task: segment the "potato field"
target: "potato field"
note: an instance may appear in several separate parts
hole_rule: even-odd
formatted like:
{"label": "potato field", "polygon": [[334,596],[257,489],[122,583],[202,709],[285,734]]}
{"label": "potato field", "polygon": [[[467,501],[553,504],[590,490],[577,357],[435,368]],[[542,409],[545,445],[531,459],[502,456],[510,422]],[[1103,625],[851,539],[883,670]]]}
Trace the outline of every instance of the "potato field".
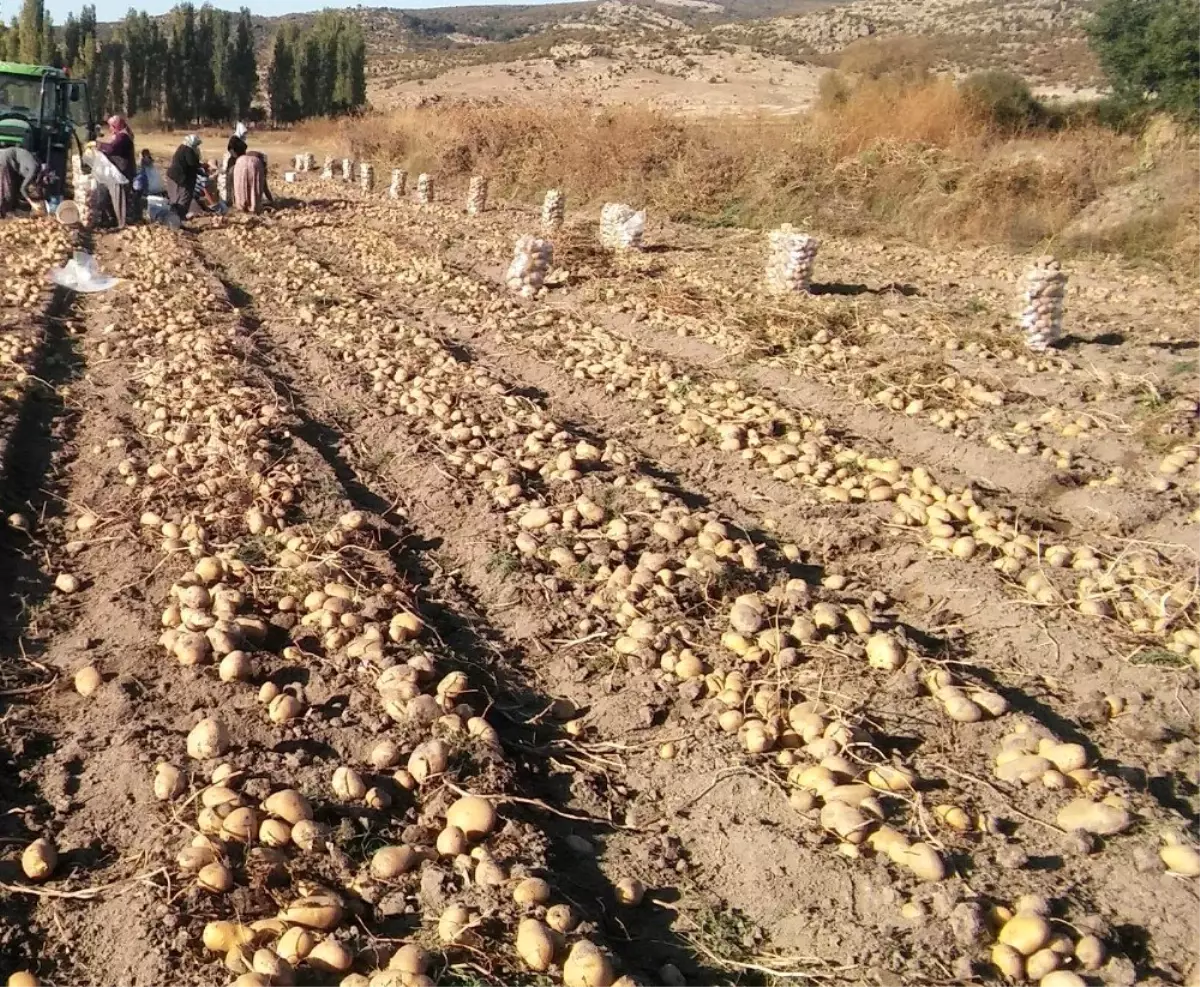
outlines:
{"label": "potato field", "polygon": [[[1196,285],[1104,256],[1062,258],[1067,298],[1060,345],[1032,353],[1019,328],[1021,279],[1038,258],[985,249],[939,253],[906,243],[818,237],[807,291],[766,291],[764,232],[674,224],[650,212],[639,250],[599,243],[600,207],[565,203],[565,220],[473,187],[426,182],[426,203],[303,172],[269,212],[71,237],[48,221],[0,222],[0,614],[0,969],[10,985],[470,985],[1194,984],[1199,915],[1197,538],[1200,492]],[[81,244],[119,285],[91,296],[52,287],[46,274]]]}

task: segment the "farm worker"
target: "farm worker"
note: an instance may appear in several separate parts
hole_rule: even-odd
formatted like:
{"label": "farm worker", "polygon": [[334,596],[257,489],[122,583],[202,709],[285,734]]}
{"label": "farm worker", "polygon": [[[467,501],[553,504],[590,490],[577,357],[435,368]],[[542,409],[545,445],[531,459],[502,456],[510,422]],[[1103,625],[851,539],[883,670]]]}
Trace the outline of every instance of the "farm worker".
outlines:
{"label": "farm worker", "polygon": [[23,198],[32,206],[34,201],[40,198],[39,183],[44,171],[32,152],[20,147],[11,147],[0,150],[0,218],[6,216],[8,212],[14,211],[19,201]]}
{"label": "farm worker", "polygon": [[265,160],[262,154],[249,152],[237,158],[234,168],[233,184],[235,205],[242,211],[258,213],[263,198],[272,199],[267,186]]}
{"label": "farm worker", "polygon": [[238,122],[233,133],[228,140],[224,164],[225,170],[227,195],[232,199],[235,179],[234,172],[237,160],[247,153],[247,144],[246,137],[248,133],[248,129],[244,123]]}
{"label": "farm worker", "polygon": [[135,215],[141,216],[145,214],[146,200],[148,196],[162,196],[164,192],[162,177],[154,164],[151,152],[147,149],[142,149],[138,170],[133,181],[133,203]]}
{"label": "farm worker", "polygon": [[176,150],[167,171],[165,186],[168,199],[172,207],[181,220],[186,219],[192,204],[198,179],[201,173],[202,168],[199,150],[201,143],[199,136],[193,134],[186,137]]}
{"label": "farm worker", "polygon": [[117,172],[124,178],[124,182],[100,179],[108,190],[111,200],[117,228],[124,230],[130,206],[131,185],[136,177],[136,160],[133,134],[126,120],[117,114],[106,120],[111,132],[108,139],[99,143],[98,148],[109,160]]}

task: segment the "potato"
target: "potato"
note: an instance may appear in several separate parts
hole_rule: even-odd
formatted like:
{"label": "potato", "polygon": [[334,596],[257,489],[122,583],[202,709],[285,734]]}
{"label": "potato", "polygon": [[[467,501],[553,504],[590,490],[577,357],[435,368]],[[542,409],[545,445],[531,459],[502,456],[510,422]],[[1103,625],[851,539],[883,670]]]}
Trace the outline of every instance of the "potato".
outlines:
{"label": "potato", "polygon": [[256,836],[261,822],[261,816],[257,810],[247,807],[235,808],[225,817],[222,827],[222,835],[227,838],[239,842],[248,842]]}
{"label": "potato", "polygon": [[1037,894],[1023,894],[1016,900],[1014,907],[1014,914],[1023,913],[1030,913],[1048,917],[1051,910],[1050,902],[1045,896]]}
{"label": "potato", "polygon": [[545,972],[553,962],[557,946],[555,934],[541,922],[532,918],[522,918],[519,924],[516,939],[516,952],[527,967],[536,972]]}
{"label": "potato", "polygon": [[325,939],[315,945],[309,953],[305,961],[307,965],[316,970],[327,973],[345,973],[353,965],[353,958],[349,951],[339,942],[333,939]]}
{"label": "potato", "polygon": [[367,788],[362,778],[354,769],[345,766],[341,766],[334,770],[332,781],[332,787],[335,794],[341,799],[349,801],[359,801],[365,796]]}
{"label": "potato", "polygon": [[279,693],[268,702],[268,716],[274,723],[284,723],[303,716],[306,708],[302,701],[289,693]]}
{"label": "potato", "polygon": [[1019,755],[996,765],[995,772],[996,777],[1009,783],[1030,784],[1040,779],[1052,766],[1050,761],[1040,755]]}
{"label": "potato", "polygon": [[343,905],[336,899],[327,895],[310,895],[295,900],[280,912],[280,918],[289,923],[320,931],[328,931],[336,927],[341,921],[343,914]]}
{"label": "potato", "polygon": [[269,847],[279,847],[287,845],[291,840],[291,826],[282,820],[269,817],[261,822],[258,836],[259,842]]}
{"label": "potato", "polygon": [[81,581],[75,576],[68,573],[61,573],[55,579],[54,585],[57,590],[66,595],[70,595],[78,592],[81,587]]}
{"label": "potato", "polygon": [[270,980],[266,977],[253,971],[249,971],[240,975],[232,982],[231,987],[270,987]]}
{"label": "potato", "polygon": [[275,950],[280,957],[291,965],[296,966],[308,956],[316,945],[316,941],[311,932],[298,926],[293,926],[285,931],[276,944]]}
{"label": "potato", "polygon": [[1086,981],[1077,974],[1069,970],[1056,970],[1045,975],[1039,981],[1039,987],[1086,987]]}
{"label": "potato", "polygon": [[943,705],[948,716],[953,720],[957,722],[971,723],[980,721],[983,717],[983,711],[981,707],[967,697],[962,690],[954,686],[945,686],[937,690],[935,696]]}
{"label": "potato", "polygon": [[252,971],[266,978],[270,983],[281,984],[287,984],[294,983],[294,972],[288,962],[269,949],[259,948],[253,955],[251,962]]}
{"label": "potato", "polygon": [[1113,835],[1128,829],[1132,822],[1132,818],[1126,809],[1103,802],[1093,802],[1087,799],[1075,799],[1059,811],[1056,821],[1059,827],[1067,831],[1080,830],[1098,835]]}
{"label": "potato", "polygon": [[78,694],[86,698],[94,694],[104,682],[100,673],[94,666],[89,664],[78,670],[74,677],[74,686]]}
{"label": "potato", "polygon": [[615,895],[618,903],[626,906],[635,907],[641,903],[644,897],[646,889],[643,883],[635,878],[626,877],[618,880],[615,885]]}
{"label": "potato", "polygon": [[367,760],[375,770],[380,771],[394,767],[400,763],[402,756],[400,749],[393,742],[385,740],[379,743],[371,750]]}
{"label": "potato", "polygon": [[225,893],[232,889],[234,883],[232,874],[227,866],[222,862],[218,860],[201,868],[197,874],[197,881],[200,886],[214,893]]}
{"label": "potato", "polygon": [[889,765],[878,765],[868,773],[868,783],[874,788],[888,792],[897,792],[910,791],[914,789],[916,778],[915,773],[905,767]]}
{"label": "potato", "polygon": [[392,880],[412,870],[420,861],[420,856],[412,847],[405,845],[383,847],[376,851],[372,857],[370,868],[372,876],[379,880]]}
{"label": "potato", "polygon": [[1029,956],[1041,949],[1050,941],[1052,929],[1044,917],[1032,912],[1018,912],[1001,927],[998,936],[999,942],[1012,947],[1023,956]]}
{"label": "potato", "polygon": [[1096,935],[1089,934],[1081,937],[1074,947],[1074,954],[1083,969],[1087,971],[1099,970],[1106,960],[1106,948],[1103,941]]}
{"label": "potato", "polygon": [[432,961],[432,957],[425,949],[414,943],[408,943],[401,947],[392,957],[386,969],[398,971],[410,977],[425,974]]}
{"label": "potato", "polygon": [[282,789],[269,796],[262,804],[263,809],[271,815],[276,816],[288,823],[294,825],[302,820],[311,820],[313,816],[313,811],[310,804],[306,798],[294,789]]}
{"label": "potato", "polygon": [[866,654],[869,665],[873,668],[885,671],[894,671],[902,667],[905,662],[905,656],[902,648],[892,635],[885,632],[877,632],[867,639]]}
{"label": "potato", "polygon": [[423,784],[432,778],[444,773],[448,765],[449,751],[445,744],[439,740],[430,740],[419,745],[410,756],[407,765],[408,771],[419,784]]}
{"label": "potato", "polygon": [[970,815],[960,807],[947,804],[935,805],[934,812],[935,816],[941,823],[949,828],[959,832],[969,832],[973,825]]}
{"label": "potato", "polygon": [[180,630],[175,634],[172,646],[172,653],[181,664],[187,666],[196,666],[208,664],[212,656],[212,647],[207,637],[202,633],[196,631]]}
{"label": "potato", "polygon": [[186,745],[188,755],[197,760],[208,760],[223,755],[230,744],[229,732],[220,718],[210,717],[201,720],[188,734]]}
{"label": "potato", "polygon": [[215,850],[209,846],[189,846],[178,852],[177,863],[181,871],[185,874],[196,874],[205,866],[218,860],[219,858]]}
{"label": "potato", "polygon": [[477,796],[464,796],[455,801],[448,809],[446,815],[447,824],[458,827],[470,840],[479,840],[485,837],[494,829],[497,819],[495,809],[488,799]]}
{"label": "potato", "polygon": [[820,823],[823,828],[835,834],[848,843],[859,844],[865,839],[872,825],[871,821],[856,807],[841,801],[831,801],[823,806],[820,815]]}
{"label": "potato", "polygon": [[56,868],[58,861],[58,851],[52,842],[45,838],[39,838],[28,845],[22,853],[21,858],[22,871],[30,881],[42,881],[49,877]]}
{"label": "potato", "polygon": [[1088,758],[1085,750],[1080,744],[1066,743],[1056,743],[1044,739],[1038,746],[1038,753],[1049,760],[1059,772],[1065,775],[1073,771],[1085,768],[1088,762]]}
{"label": "potato", "polygon": [[573,931],[578,924],[579,918],[569,904],[562,903],[551,906],[546,911],[545,920],[547,925],[555,931],[565,934]]}
{"label": "potato", "polygon": [[460,904],[452,904],[444,910],[439,918],[438,931],[440,941],[447,944],[457,943],[461,939],[471,922],[471,913],[466,907]]}
{"label": "potato", "polygon": [[292,826],[291,837],[293,843],[301,849],[308,852],[324,848],[328,839],[329,831],[327,827],[313,820],[301,819]]}
{"label": "potato", "polygon": [[1025,978],[1025,968],[1023,956],[1011,946],[1001,943],[996,943],[991,949],[991,961],[1002,974],[1010,980],[1016,982],[1023,982]]}
{"label": "potato", "polygon": [[238,922],[218,920],[208,922],[205,926],[202,933],[202,941],[205,948],[213,952],[224,954],[235,947],[252,945],[255,939],[254,931],[249,927]]}
{"label": "potato", "polygon": [[529,877],[520,881],[513,889],[513,897],[515,902],[525,906],[546,904],[551,896],[551,887],[545,880],[535,877]]}
{"label": "potato", "polygon": [[1162,847],[1159,852],[1160,858],[1170,873],[1182,876],[1191,877],[1200,876],[1200,853],[1193,847],[1182,844],[1171,844]]}
{"label": "potato", "polygon": [[166,762],[161,762],[156,766],[153,784],[153,790],[156,798],[163,801],[172,799],[182,794],[186,787],[186,780],[181,770],[174,765]]}
{"label": "potato", "polygon": [[222,682],[247,681],[254,677],[256,671],[254,661],[246,652],[239,650],[233,650],[225,654],[218,666],[218,675]]}
{"label": "potato", "polygon": [[20,970],[12,972],[7,979],[7,983],[8,987],[40,987],[41,982],[36,975],[29,971]]}
{"label": "potato", "polygon": [[1058,969],[1063,959],[1052,949],[1043,948],[1029,957],[1026,962],[1026,978],[1033,980],[1040,980],[1048,974]]}
{"label": "potato", "polygon": [[615,977],[611,964],[607,957],[593,942],[583,939],[573,945],[563,965],[562,975],[564,987],[611,987]]}
{"label": "potato", "polygon": [[242,798],[236,791],[222,784],[214,784],[202,790],[200,794],[200,800],[203,807],[213,809],[223,809],[223,813],[228,813],[242,804]]}
{"label": "potato", "polygon": [[906,848],[898,849],[890,855],[894,862],[908,869],[919,879],[925,881],[939,881],[945,878],[945,866],[940,856],[934,848],[924,842],[917,842]]}

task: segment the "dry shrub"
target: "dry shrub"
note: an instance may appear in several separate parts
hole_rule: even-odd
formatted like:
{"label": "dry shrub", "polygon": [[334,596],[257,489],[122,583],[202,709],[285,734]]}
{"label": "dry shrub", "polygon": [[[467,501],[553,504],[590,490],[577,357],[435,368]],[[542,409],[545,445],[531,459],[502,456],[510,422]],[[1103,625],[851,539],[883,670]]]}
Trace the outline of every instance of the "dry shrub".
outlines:
{"label": "dry shrub", "polygon": [[[744,117],[737,119],[685,119],[642,108],[592,109],[581,106],[499,107],[441,104],[343,122],[343,146],[378,166],[436,173],[444,183],[479,173],[490,176],[494,193],[535,204],[549,186],[566,190],[572,208],[594,207],[605,200],[623,200],[675,218],[713,225],[770,226],[786,221],[820,230],[1028,247],[1063,237],[1079,214],[1136,175],[1137,142],[1093,125],[1015,138],[1002,134],[946,79],[909,85],[885,78],[860,83],[839,103],[796,117]],[[1196,169],[1182,138],[1157,167],[1180,167],[1194,189]],[[1131,246],[1147,235],[1132,219],[1126,240]],[[1170,222],[1170,236],[1188,237],[1188,225]],[[1103,241],[1121,250],[1121,237]]]}
{"label": "dry shrub", "polygon": [[843,50],[838,61],[838,69],[844,73],[870,79],[879,79],[890,77],[909,83],[924,80],[933,68],[937,58],[934,44],[928,38],[912,36],[898,35],[884,38],[865,38],[853,42]]}

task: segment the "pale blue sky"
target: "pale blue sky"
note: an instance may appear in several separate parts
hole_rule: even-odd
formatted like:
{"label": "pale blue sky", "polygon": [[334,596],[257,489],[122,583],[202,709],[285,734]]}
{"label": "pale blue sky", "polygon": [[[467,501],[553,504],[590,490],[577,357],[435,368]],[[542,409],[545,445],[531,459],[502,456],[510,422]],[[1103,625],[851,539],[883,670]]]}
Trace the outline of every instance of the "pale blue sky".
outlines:
{"label": "pale blue sky", "polygon": [[[244,3],[257,15],[270,16],[287,13],[318,10],[336,5],[320,0],[236,0],[223,0],[212,4],[217,7],[235,10]],[[156,14],[165,13],[175,5],[176,0],[146,0],[132,3],[128,0],[94,0],[99,21],[109,21],[123,18],[130,6]],[[368,3],[363,6],[389,6],[408,10],[457,5],[474,5],[485,2],[501,5],[513,5],[514,0],[477,0],[470,4],[454,4],[445,0],[397,0],[393,3]],[[46,7],[57,24],[62,24],[70,11],[78,12],[83,0],[47,0]],[[6,23],[20,11],[20,0],[0,0],[0,14]],[[562,0],[518,0],[522,3],[557,2]],[[193,0],[198,7],[202,0]],[[344,3],[343,8],[352,5]]]}

